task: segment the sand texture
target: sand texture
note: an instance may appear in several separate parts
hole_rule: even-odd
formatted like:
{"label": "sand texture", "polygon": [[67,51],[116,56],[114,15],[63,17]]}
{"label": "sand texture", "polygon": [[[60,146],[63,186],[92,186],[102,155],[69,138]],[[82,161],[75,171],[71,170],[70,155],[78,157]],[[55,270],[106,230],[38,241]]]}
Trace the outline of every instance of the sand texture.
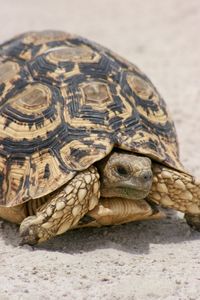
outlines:
{"label": "sand texture", "polygon": [[[33,299],[37,300],[68,299],[91,300],[95,299],[114,300],[153,300],[157,299],[178,300],[200,300],[200,233],[192,231],[181,216],[170,214],[165,220],[136,223],[115,227],[96,229],[84,229],[67,233],[38,247],[19,246],[18,227],[0,220],[0,300],[20,300]],[[76,0],[70,1],[30,0],[0,0],[0,43],[14,35],[28,30],[57,29],[80,34],[96,41],[114,50],[140,67],[151,79],[163,96],[167,103],[175,122],[180,143],[181,159],[186,168],[200,178],[200,13],[200,0],[194,0],[145,0],[99,0]]]}

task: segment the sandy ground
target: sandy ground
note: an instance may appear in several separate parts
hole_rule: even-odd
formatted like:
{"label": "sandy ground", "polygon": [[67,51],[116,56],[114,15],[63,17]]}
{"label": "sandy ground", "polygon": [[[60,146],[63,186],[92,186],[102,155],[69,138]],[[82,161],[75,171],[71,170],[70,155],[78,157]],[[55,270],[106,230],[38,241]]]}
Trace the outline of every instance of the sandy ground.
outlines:
{"label": "sandy ground", "polygon": [[[17,226],[0,221],[0,300],[10,299],[103,299],[108,300],[112,299],[139,300],[145,299],[192,300],[200,299],[200,234],[189,229],[184,220],[179,217],[171,216],[164,220],[129,224],[117,227],[81,230],[67,233],[39,247],[18,246],[19,239]],[[156,0],[126,0],[122,1],[106,0],[97,1],[93,0],[53,1],[1,0],[0,23],[0,40],[3,41],[18,33],[29,30],[36,29],[56,28],[80,34],[97,41],[121,54],[137,64],[151,78],[166,100],[176,123],[180,144],[182,161],[193,174],[200,177],[200,140],[199,136],[200,128],[200,56],[200,41],[199,37],[200,19],[200,0],[168,0],[164,1]]]}

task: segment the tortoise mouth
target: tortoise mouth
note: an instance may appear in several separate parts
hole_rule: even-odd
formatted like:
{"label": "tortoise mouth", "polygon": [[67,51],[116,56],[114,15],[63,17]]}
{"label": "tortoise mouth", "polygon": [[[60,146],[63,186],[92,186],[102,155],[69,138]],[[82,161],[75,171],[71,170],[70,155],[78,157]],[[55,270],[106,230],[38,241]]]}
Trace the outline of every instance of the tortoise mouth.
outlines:
{"label": "tortoise mouth", "polygon": [[147,197],[150,191],[150,189],[135,189],[132,187],[125,186],[127,187],[122,186],[124,187],[106,188],[102,188],[101,191],[101,197],[105,198],[106,197],[114,198],[114,197],[131,199],[136,200],[141,200]]}

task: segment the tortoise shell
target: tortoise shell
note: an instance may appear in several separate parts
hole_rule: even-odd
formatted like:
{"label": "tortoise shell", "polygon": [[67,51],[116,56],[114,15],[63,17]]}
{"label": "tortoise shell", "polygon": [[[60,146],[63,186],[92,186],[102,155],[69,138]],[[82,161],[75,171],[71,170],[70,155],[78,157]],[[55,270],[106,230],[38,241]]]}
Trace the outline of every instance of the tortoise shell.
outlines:
{"label": "tortoise shell", "polygon": [[179,160],[177,140],[174,124],[167,112],[165,103],[149,79],[135,66],[109,50],[95,43],[80,37],[56,31],[42,31],[25,33],[5,43],[0,46],[0,205],[14,206],[30,199],[34,199],[50,193],[69,181],[79,171],[87,168],[92,164],[108,155],[114,147],[142,154],[176,169],[182,170],[182,166]]}

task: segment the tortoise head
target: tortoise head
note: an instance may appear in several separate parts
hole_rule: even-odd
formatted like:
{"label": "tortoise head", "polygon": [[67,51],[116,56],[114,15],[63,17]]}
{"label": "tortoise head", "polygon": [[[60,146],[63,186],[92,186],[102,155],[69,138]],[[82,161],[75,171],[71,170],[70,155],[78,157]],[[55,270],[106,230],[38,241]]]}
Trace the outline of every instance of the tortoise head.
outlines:
{"label": "tortoise head", "polygon": [[149,158],[136,155],[131,153],[123,152],[112,152],[109,156],[102,161],[97,163],[97,167],[99,171],[101,180],[101,197],[121,197],[125,198],[138,200],[143,199],[149,194],[152,184],[153,176],[151,168],[151,161]]}

